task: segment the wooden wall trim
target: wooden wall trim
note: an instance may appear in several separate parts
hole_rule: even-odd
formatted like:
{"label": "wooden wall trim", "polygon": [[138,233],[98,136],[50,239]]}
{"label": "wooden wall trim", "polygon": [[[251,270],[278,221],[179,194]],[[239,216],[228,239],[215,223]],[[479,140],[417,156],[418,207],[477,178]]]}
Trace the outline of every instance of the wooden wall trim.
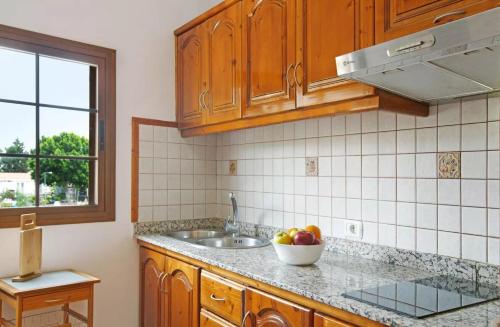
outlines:
{"label": "wooden wall trim", "polygon": [[131,222],[134,223],[138,221],[139,194],[139,125],[147,125],[169,127],[173,127],[177,128],[178,126],[177,122],[159,120],[144,118],[136,117],[132,117],[132,128],[131,165]]}
{"label": "wooden wall trim", "polygon": [[206,263],[172,251],[157,246],[144,241],[138,240],[140,246],[147,248],[184,262],[191,264],[237,283],[260,290],[314,310],[319,313],[323,313],[346,322],[352,323],[357,326],[376,327],[382,327],[384,325],[372,320],[348,312],[331,306],[302,296],[297,294],[241,275]]}

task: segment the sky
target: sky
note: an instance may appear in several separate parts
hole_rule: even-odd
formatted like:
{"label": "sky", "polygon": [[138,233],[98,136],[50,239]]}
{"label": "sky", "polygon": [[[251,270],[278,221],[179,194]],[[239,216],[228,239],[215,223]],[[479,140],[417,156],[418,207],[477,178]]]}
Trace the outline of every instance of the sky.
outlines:
{"label": "sky", "polygon": [[[47,104],[85,108],[89,108],[89,65],[46,57],[40,56],[40,102]],[[35,102],[36,92],[36,66],[34,54],[0,48],[0,98],[12,100]],[[23,143],[28,151],[35,147],[35,107],[31,106],[5,103],[0,102],[0,152],[4,152],[4,148],[11,145],[17,136]],[[64,131],[72,132],[82,136],[88,137],[89,128],[87,112],[48,108],[40,108],[40,130],[41,136],[50,136],[58,134]]]}

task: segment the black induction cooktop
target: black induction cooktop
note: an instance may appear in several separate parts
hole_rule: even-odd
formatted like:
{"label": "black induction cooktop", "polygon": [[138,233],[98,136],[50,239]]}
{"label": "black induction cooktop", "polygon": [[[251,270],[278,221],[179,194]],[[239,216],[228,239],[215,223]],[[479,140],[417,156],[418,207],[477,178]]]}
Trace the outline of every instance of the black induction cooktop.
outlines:
{"label": "black induction cooktop", "polygon": [[468,280],[443,275],[409,281],[404,281],[343,293],[344,297],[367,303],[384,309],[415,318],[421,318],[440,313],[461,308],[499,298],[499,290],[497,286],[486,284],[481,284]]}

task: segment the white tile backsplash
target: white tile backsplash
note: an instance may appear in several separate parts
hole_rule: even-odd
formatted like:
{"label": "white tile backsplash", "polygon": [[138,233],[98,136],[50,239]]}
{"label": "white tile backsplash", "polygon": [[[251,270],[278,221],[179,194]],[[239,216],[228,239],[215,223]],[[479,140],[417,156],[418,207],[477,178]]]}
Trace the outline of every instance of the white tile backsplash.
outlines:
{"label": "white tile backsplash", "polygon": [[482,179],[486,179],[487,175],[487,151],[475,151],[473,152],[462,152],[461,157],[461,163],[462,167],[461,174],[462,178],[471,179],[477,178]]}
{"label": "white tile backsplash", "polygon": [[216,169],[217,163],[215,155],[217,151],[215,144],[216,138],[212,136],[197,137],[188,139],[181,138],[177,129],[160,126],[144,125],[140,124],[139,129],[139,209],[139,221],[187,219],[211,217],[217,214],[217,195]]}
{"label": "white tile backsplash", "polygon": [[467,234],[472,234],[485,236],[487,232],[487,208],[462,207],[462,227],[461,232]]}
{"label": "white tile backsplash", "polygon": [[437,253],[437,231],[435,230],[423,229],[417,229],[417,233],[416,238],[417,236],[416,245],[416,250],[421,252],[430,253],[434,254]]}
{"label": "white tile backsplash", "polygon": [[487,238],[485,237],[464,234],[462,237],[462,258],[467,259],[485,262],[487,259]]}
{"label": "white tile backsplash", "polygon": [[466,101],[462,102],[461,110],[462,109],[461,115],[462,119],[462,123],[470,123],[485,122],[487,119],[487,97],[480,97],[480,98],[473,100]]}
{"label": "white tile backsplash", "polygon": [[415,228],[409,227],[397,226],[397,243],[396,247],[399,248],[409,250],[415,250],[416,244],[416,238],[415,234],[416,230]]}
{"label": "white tile backsplash", "polygon": [[[257,137],[258,133],[265,134],[266,127],[245,131],[244,145],[239,145],[245,167],[254,167],[252,173],[244,175],[254,181],[251,189],[248,183],[224,183],[222,178],[217,186],[219,191],[224,193],[234,188],[253,192],[251,197],[256,201],[247,207],[255,212],[256,221],[273,224],[290,226],[316,222],[330,235],[344,237],[344,223],[348,220],[361,220],[366,231],[362,241],[431,253],[436,253],[490,262],[498,262],[498,251],[493,250],[500,235],[500,224],[498,214],[500,183],[498,122],[500,101],[495,98],[480,97],[431,107],[429,117],[416,117],[384,112],[370,112],[283,124],[270,128],[274,133],[267,132],[268,136]],[[439,179],[437,172],[437,153],[461,150],[461,179]],[[273,214],[270,220],[260,199],[268,193],[284,195],[280,202],[288,219]],[[319,177],[305,177],[305,159],[318,156]],[[230,150],[222,149],[230,146],[220,142],[217,151],[223,155],[218,160],[230,160]],[[217,137],[232,139],[237,132],[229,132]],[[266,176],[278,177],[278,186],[267,180]],[[276,143],[282,136],[293,141]],[[463,249],[470,244],[476,253]],[[218,173],[228,175],[227,169],[220,169]],[[266,150],[273,139],[272,152]],[[281,206],[274,203],[273,210],[278,211]],[[272,156],[275,161],[260,160]]]}
{"label": "white tile backsplash", "polygon": [[[500,228],[499,207],[500,198],[499,135],[500,101],[498,97],[480,97],[431,107],[429,117],[417,117],[376,111],[295,122],[182,140],[177,130],[162,130],[141,126],[140,191],[140,220],[210,217],[216,215],[223,217],[229,213],[228,191],[236,191],[243,220],[285,228],[313,223],[319,225],[324,234],[344,238],[346,220],[358,220],[363,222],[365,242],[498,264]],[[461,150],[461,179],[439,179],[437,172],[437,153]],[[319,176],[306,176],[306,158],[317,158]],[[229,176],[229,160],[237,160],[237,176]],[[155,199],[152,189],[166,191],[166,203],[161,203],[163,192]]]}
{"label": "white tile backsplash", "polygon": [[[450,126],[438,127],[438,152],[453,151],[460,151],[461,145],[460,139],[460,135],[461,130],[460,125],[454,125]],[[439,110],[438,113],[439,115]]]}
{"label": "white tile backsplash", "polygon": [[438,254],[455,257],[461,257],[461,242],[460,244],[461,237],[461,233],[454,233],[450,232],[438,231]]}
{"label": "white tile backsplash", "polygon": [[437,128],[433,127],[434,128],[425,128],[417,129],[416,134],[417,139],[416,152],[436,152],[437,148]]}
{"label": "white tile backsplash", "polygon": [[487,149],[487,123],[479,123],[477,124],[470,124],[462,125],[462,130],[461,134],[462,138],[462,151],[479,151]]}
{"label": "white tile backsplash", "polygon": [[392,154],[396,153],[396,132],[392,131],[387,131],[389,132],[382,132],[378,134],[379,136],[379,154]]}
{"label": "white tile backsplash", "polygon": [[440,105],[439,106],[439,115],[437,115],[438,119],[438,126],[451,125],[456,125],[461,123],[460,113],[461,107],[461,102],[452,102]]}

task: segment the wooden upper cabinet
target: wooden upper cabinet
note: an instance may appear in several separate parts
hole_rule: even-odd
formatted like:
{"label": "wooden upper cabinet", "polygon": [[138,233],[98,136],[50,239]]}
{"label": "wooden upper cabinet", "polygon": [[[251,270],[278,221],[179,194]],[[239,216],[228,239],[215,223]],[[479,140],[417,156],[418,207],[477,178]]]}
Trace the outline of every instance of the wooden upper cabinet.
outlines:
{"label": "wooden upper cabinet", "polygon": [[241,40],[242,36],[241,31],[241,2],[237,2],[211,18],[208,22],[208,29],[207,33],[208,43],[208,73],[209,79],[207,95],[202,99],[205,103],[207,112],[206,122],[209,124],[225,121],[233,120],[241,117]]}
{"label": "wooden upper cabinet", "polygon": [[338,86],[348,84],[356,84],[338,78],[335,57],[372,45],[374,41],[374,33],[373,0],[298,0],[297,5],[297,62],[294,68],[294,78],[297,85],[297,107],[307,107],[342,100],[357,96],[339,90]]}
{"label": "wooden upper cabinet", "polygon": [[423,30],[484,11],[496,7],[500,5],[500,1],[496,0],[375,0],[376,34],[376,42],[378,43]]}
{"label": "wooden upper cabinet", "polygon": [[169,307],[170,309],[168,326],[199,327],[199,314],[200,310],[199,301],[199,268],[175,259],[169,258],[167,265],[168,280]]}
{"label": "wooden upper cabinet", "polygon": [[243,327],[312,327],[312,310],[308,309],[287,301],[254,289],[246,289],[245,313],[245,319],[243,322]]}
{"label": "wooden upper cabinet", "polygon": [[243,36],[243,115],[247,117],[295,109],[296,105],[295,98],[296,98],[292,71],[295,64],[295,44],[296,0],[243,0],[243,20],[242,24]]}
{"label": "wooden upper cabinet", "polygon": [[203,113],[203,97],[207,89],[207,58],[206,31],[206,24],[200,24],[178,36],[177,41],[177,120],[180,128],[196,127],[204,124]]}
{"label": "wooden upper cabinet", "polygon": [[140,327],[159,327],[162,313],[160,297],[160,289],[162,288],[165,277],[164,271],[165,259],[163,255],[153,251],[142,248],[140,250],[141,273],[140,286],[141,308]]}

